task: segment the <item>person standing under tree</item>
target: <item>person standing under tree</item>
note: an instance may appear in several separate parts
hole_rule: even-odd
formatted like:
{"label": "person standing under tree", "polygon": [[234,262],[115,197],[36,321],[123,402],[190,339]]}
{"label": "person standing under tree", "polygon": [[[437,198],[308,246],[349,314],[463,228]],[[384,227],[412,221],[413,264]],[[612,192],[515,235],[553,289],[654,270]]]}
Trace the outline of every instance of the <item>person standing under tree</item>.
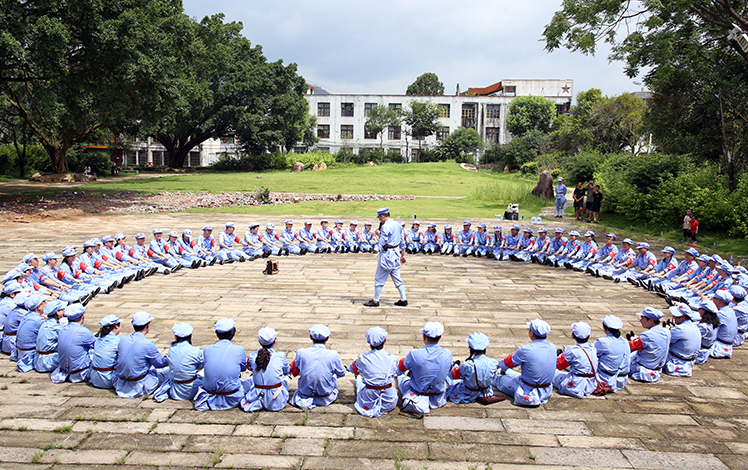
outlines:
{"label": "person standing under tree", "polygon": [[586,191],[583,187],[583,181],[578,181],[573,193],[574,207],[576,220],[580,221],[584,219],[585,211],[584,202]]}
{"label": "person standing under tree", "polygon": [[391,277],[400,294],[400,300],[395,302],[395,306],[408,306],[403,282],[400,276],[400,266],[406,262],[405,253],[405,244],[401,226],[390,217],[389,208],[382,208],[377,211],[377,217],[380,222],[380,226],[376,233],[379,238],[380,253],[375,278],[375,291],[373,299],[365,303],[364,306],[371,307],[378,307],[382,289],[388,277]]}
{"label": "person standing under tree", "polygon": [[692,209],[688,208],[685,216],[684,216],[682,229],[683,231],[683,236],[682,243],[689,243],[691,238],[690,233],[690,226],[692,214]]}
{"label": "person standing under tree", "polygon": [[690,225],[689,232],[691,240],[690,246],[697,247],[697,236],[699,227],[699,223],[695,214],[691,214],[690,221]]}
{"label": "person standing under tree", "polygon": [[556,218],[563,218],[564,206],[566,202],[567,187],[563,184],[564,178],[562,177],[558,177],[558,184],[554,187],[555,193],[555,198]]}

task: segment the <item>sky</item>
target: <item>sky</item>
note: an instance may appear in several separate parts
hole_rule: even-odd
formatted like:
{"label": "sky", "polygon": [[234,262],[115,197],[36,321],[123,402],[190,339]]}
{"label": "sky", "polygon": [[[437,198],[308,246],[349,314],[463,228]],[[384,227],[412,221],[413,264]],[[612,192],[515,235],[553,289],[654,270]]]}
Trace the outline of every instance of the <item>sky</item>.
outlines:
{"label": "sky", "polygon": [[594,57],[561,49],[548,54],[540,40],[544,27],[561,7],[561,0],[378,0],[366,2],[331,0],[304,1],[300,0],[259,1],[255,0],[182,0],[186,14],[197,19],[217,13],[224,13],[227,21],[238,21],[244,25],[243,34],[254,44],[259,44],[270,61],[281,59],[286,63],[297,63],[300,76],[332,93],[347,94],[404,94],[407,86],[426,71],[436,73],[445,86],[445,94],[454,94],[458,83],[462,92],[469,87],[484,87],[505,79],[574,79],[574,95],[590,88],[600,88],[604,95],[612,96],[627,92],[638,91],[640,87],[624,74],[622,62],[608,62],[608,49],[600,48]]}

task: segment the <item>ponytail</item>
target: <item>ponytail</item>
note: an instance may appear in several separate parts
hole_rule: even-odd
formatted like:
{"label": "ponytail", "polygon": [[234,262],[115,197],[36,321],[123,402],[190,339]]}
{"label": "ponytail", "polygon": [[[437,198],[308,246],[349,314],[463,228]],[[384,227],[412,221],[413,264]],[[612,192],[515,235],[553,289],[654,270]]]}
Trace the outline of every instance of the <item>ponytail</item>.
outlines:
{"label": "ponytail", "polygon": [[263,349],[259,350],[256,358],[255,363],[257,367],[257,371],[264,371],[267,367],[271,358],[271,354],[270,350],[266,348],[261,348]]}

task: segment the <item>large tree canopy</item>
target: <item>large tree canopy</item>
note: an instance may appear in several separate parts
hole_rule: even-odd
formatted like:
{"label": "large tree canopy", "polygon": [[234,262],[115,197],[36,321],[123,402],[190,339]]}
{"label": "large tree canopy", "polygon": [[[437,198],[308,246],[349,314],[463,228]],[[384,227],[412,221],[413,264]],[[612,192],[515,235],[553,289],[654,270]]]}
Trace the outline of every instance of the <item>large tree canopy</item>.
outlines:
{"label": "large tree canopy", "polygon": [[19,118],[25,122],[50,156],[57,172],[68,171],[66,153],[74,144],[86,141],[102,127],[123,125],[136,119],[139,111],[153,96],[153,80],[162,74],[169,61],[161,61],[160,53],[171,23],[182,14],[181,3],[176,0],[126,0],[101,2],[97,0],[37,0],[33,1],[5,1],[0,3],[0,91]]}
{"label": "large tree canopy", "polygon": [[419,140],[419,147],[420,149],[422,139],[432,135],[438,131],[441,127],[439,120],[439,108],[437,104],[432,102],[412,100],[409,104],[409,108],[404,111],[404,121],[411,129],[411,135],[415,138]]}
{"label": "large tree canopy", "polygon": [[424,73],[418,77],[412,84],[408,86],[406,93],[408,95],[444,95],[444,86],[435,73]]}
{"label": "large tree canopy", "polygon": [[553,102],[546,98],[538,96],[524,96],[513,99],[509,106],[509,114],[506,121],[507,129],[516,137],[520,137],[532,130],[539,130],[543,132],[549,131],[556,113],[556,108]]}
{"label": "large tree canopy", "polygon": [[383,139],[384,131],[393,126],[402,126],[396,110],[387,106],[379,105],[375,105],[369,112],[365,125],[366,130],[370,133],[380,137],[380,148],[382,161],[384,161],[384,152]]}
{"label": "large tree canopy", "polygon": [[281,61],[268,64],[260,46],[251,46],[250,41],[241,35],[242,24],[237,22],[225,23],[222,13],[197,21],[187,20],[183,27],[190,33],[179,36],[173,52],[174,66],[162,83],[159,91],[163,97],[150,111],[141,128],[141,134],[155,137],[167,149],[172,167],[182,167],[192,149],[208,139],[232,133],[237,136],[246,152],[257,154],[281,148],[291,149],[296,142],[313,139],[308,130],[311,124],[308,111],[308,102],[304,99],[305,81],[296,72],[295,63],[285,67]]}
{"label": "large tree canopy", "polygon": [[748,54],[730,33],[737,27],[739,35],[748,33],[748,3],[744,0],[679,0],[664,2],[656,0],[633,1],[581,0],[564,0],[561,11],[556,13],[543,34],[548,51],[561,47],[588,54],[594,53],[598,44],[604,42],[612,45],[611,60],[625,60],[625,72],[633,78],[642,70],[646,71],[645,81],[653,92],[645,122],[652,132],[655,143],[666,152],[691,152],[701,159],[716,161],[728,175],[731,189],[735,187],[736,174],[746,168],[748,159]]}

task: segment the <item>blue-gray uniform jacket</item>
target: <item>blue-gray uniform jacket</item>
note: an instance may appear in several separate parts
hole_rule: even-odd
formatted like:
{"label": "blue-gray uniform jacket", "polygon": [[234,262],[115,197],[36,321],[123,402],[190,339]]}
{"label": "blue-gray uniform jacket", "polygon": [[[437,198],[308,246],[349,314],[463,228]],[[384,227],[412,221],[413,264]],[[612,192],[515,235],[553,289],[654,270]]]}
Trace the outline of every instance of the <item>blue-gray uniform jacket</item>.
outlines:
{"label": "blue-gray uniform jacket", "polygon": [[671,328],[670,333],[670,345],[669,350],[672,355],[682,360],[689,361],[695,358],[701,346],[702,337],[697,324],[688,319],[681,323]]}
{"label": "blue-gray uniform jacket", "polygon": [[639,337],[630,341],[630,345],[632,352],[630,375],[633,375],[637,370],[636,364],[652,371],[656,371],[662,368],[665,363],[669,349],[670,339],[670,331],[658,324],[649,329],[642,332]]}
{"label": "blue-gray uniform jacket", "polygon": [[[435,344],[426,344],[423,348],[411,350],[398,364],[399,385],[405,405],[405,400],[410,400],[418,404],[419,396],[428,397],[428,406],[418,406],[420,412],[427,412],[429,408],[437,408],[443,406],[446,402],[445,394],[447,385],[446,381],[452,365],[452,352]],[[412,371],[410,379],[401,375],[408,370]]]}
{"label": "blue-gray uniform jacket", "polygon": [[355,409],[362,415],[368,417],[377,417],[396,408],[398,398],[396,390],[392,384],[397,371],[397,360],[395,356],[388,353],[383,349],[373,349],[362,354],[348,366],[348,370],[356,375],[361,375],[357,380]]}
{"label": "blue-gray uniform jacket", "polygon": [[629,370],[631,349],[629,343],[625,338],[621,337],[616,338],[611,332],[609,334],[596,340],[595,344],[595,348],[598,358],[598,367],[597,372],[599,380],[604,383],[614,392],[621,390],[627,382]]}
{"label": "blue-gray uniform jacket", "polygon": [[243,347],[233,344],[229,339],[222,339],[217,342],[204,348],[203,354],[205,360],[203,386],[195,397],[195,408],[199,410],[210,410],[230,409],[239,405],[245,392],[240,373],[246,371],[247,361],[246,351]]}
{"label": "blue-gray uniform jacket", "polygon": [[554,236],[550,242],[549,248],[550,254],[556,253],[559,249],[565,248],[568,242],[568,238],[565,237],[557,238]]}
{"label": "blue-gray uniform jacket", "polygon": [[21,319],[29,312],[21,305],[15,305],[13,309],[8,313],[4,327],[4,334],[3,338],[2,351],[7,354],[11,354],[11,360],[16,360],[17,356],[17,351],[15,346],[16,342],[16,336]]}
{"label": "blue-gray uniform jacket", "polygon": [[60,332],[58,338],[59,370],[62,373],[70,376],[71,381],[80,381],[78,375],[83,374],[83,380],[88,377],[88,370],[91,362],[89,351],[94,347],[95,339],[91,331],[76,322],[69,322]]}
{"label": "blue-gray uniform jacket", "polygon": [[33,366],[36,355],[36,343],[40,327],[46,318],[34,311],[31,311],[22,318],[17,331],[16,347],[18,352],[18,358],[17,367],[20,372],[28,372],[33,370]]}
{"label": "blue-gray uniform jacket", "polygon": [[613,245],[603,244],[600,248],[595,258],[596,261],[600,263],[610,261],[611,259],[615,259],[615,257],[619,250],[617,246]]}
{"label": "blue-gray uniform jacket", "polygon": [[[555,346],[545,339],[536,339],[530,343],[519,347],[515,353],[511,354],[499,362],[499,367],[507,374],[496,377],[494,383],[503,393],[513,396],[515,405],[529,405],[533,406],[546,403],[552,394],[552,380],[555,374],[557,357]],[[508,370],[521,365],[521,374]]]}
{"label": "blue-gray uniform jacket", "polygon": [[202,382],[201,378],[197,375],[204,365],[204,355],[202,350],[186,341],[182,341],[171,346],[167,357],[169,365],[169,373],[171,381],[168,393],[171,398],[177,400],[192,400],[196,394]]}
{"label": "blue-gray uniform jacket", "polygon": [[[560,394],[581,398],[591,394],[595,389],[597,385],[595,378],[595,373],[598,367],[598,362],[597,353],[593,344],[587,343],[578,343],[573,346],[567,346],[562,354],[557,357],[557,369],[553,381],[554,386],[558,389]],[[569,372],[561,372],[567,368]]]}
{"label": "blue-gray uniform jacket", "polygon": [[524,237],[520,234],[514,235],[510,233],[505,237],[507,247],[511,249],[515,247],[520,241],[521,240],[519,239]]}
{"label": "blue-gray uniform jacket", "polygon": [[400,260],[401,256],[400,251],[405,248],[405,244],[402,234],[402,230],[399,224],[390,218],[382,226],[380,230],[379,244],[380,248],[377,272],[375,278],[375,286],[383,286],[388,276],[393,275],[393,279],[396,287],[403,284],[399,276],[399,271],[401,264]]}
{"label": "blue-gray uniform jacket", "polygon": [[111,332],[105,336],[96,338],[92,358],[92,368],[89,382],[94,386],[98,388],[108,389],[113,388],[113,381],[117,364],[118,354],[118,349],[120,341],[120,337]]}
{"label": "blue-gray uniform jacket", "polygon": [[59,365],[59,356],[57,351],[59,334],[64,326],[64,324],[58,322],[57,318],[49,318],[44,321],[39,330],[36,343],[36,357],[34,361],[34,369],[38,372],[44,373],[54,371]]}
{"label": "blue-gray uniform jacket", "polygon": [[728,306],[724,306],[716,312],[720,322],[717,332],[716,340],[724,345],[730,345],[734,342],[738,327],[737,318],[733,309]]}
{"label": "blue-gray uniform jacket", "polygon": [[159,351],[153,341],[147,339],[142,332],[135,332],[130,335],[122,337],[118,346],[118,361],[116,371],[117,379],[115,386],[118,396],[129,398],[134,398],[152,393],[162,383],[162,377],[156,375],[155,369],[168,367],[168,360]]}
{"label": "blue-gray uniform jacket", "polygon": [[488,357],[484,354],[480,354],[466,361],[459,366],[451,369],[451,376],[453,380],[447,388],[447,396],[449,400],[455,403],[470,403],[475,402],[478,397],[488,397],[493,396],[493,390],[492,383],[497,374],[499,361]]}
{"label": "blue-gray uniform jacket", "polygon": [[260,350],[255,351],[250,354],[247,361],[247,368],[252,371],[252,383],[241,403],[241,408],[248,413],[261,410],[276,411],[282,410],[288,402],[289,397],[288,386],[291,369],[285,354],[276,352],[273,348],[268,348],[270,359],[264,370],[259,370],[256,363],[257,356]]}
{"label": "blue-gray uniform jacket", "polygon": [[338,395],[338,386],[337,377],[343,377],[346,372],[339,355],[336,351],[327,349],[324,344],[318,343],[308,348],[298,350],[294,360],[290,366],[292,374],[299,376],[297,392],[305,398],[323,398]]}

